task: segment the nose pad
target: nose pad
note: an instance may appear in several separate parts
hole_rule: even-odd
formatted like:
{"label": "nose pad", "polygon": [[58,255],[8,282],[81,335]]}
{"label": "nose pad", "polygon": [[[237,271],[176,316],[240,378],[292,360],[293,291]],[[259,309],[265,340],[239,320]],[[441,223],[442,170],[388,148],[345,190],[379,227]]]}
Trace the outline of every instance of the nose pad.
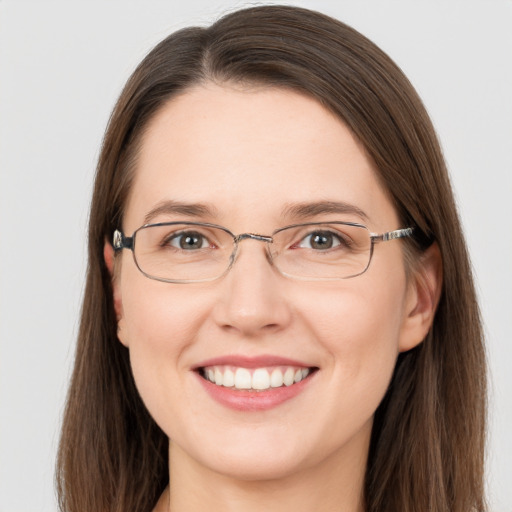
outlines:
{"label": "nose pad", "polygon": [[254,234],[246,233],[237,236],[234,240],[234,247],[230,257],[229,264],[229,268],[230,270],[237,260],[238,260],[240,252],[240,242],[246,240],[253,240],[260,241],[265,243],[265,255],[268,263],[272,266],[274,266],[273,259],[271,252],[270,245],[273,241],[272,237]]}
{"label": "nose pad", "polygon": [[274,266],[273,259],[270,248],[270,244],[274,242],[272,238],[273,237],[261,235],[249,233],[246,233],[238,235],[234,238],[234,247],[232,252],[230,256],[228,270],[230,270],[239,258],[240,250],[240,242],[246,240],[253,240],[260,241],[265,243],[265,254],[267,261],[272,267]]}

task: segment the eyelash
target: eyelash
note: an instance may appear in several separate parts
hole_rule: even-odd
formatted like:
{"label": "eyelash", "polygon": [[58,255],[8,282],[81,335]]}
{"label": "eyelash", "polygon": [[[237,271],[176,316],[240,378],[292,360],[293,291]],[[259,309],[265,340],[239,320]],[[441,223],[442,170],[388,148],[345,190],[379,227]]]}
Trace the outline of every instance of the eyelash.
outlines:
{"label": "eyelash", "polygon": [[[166,237],[164,239],[161,244],[162,247],[172,247],[176,249],[183,250],[187,250],[187,249],[173,245],[172,242],[176,240],[179,245],[181,239],[188,237],[196,238],[201,238],[202,246],[198,249],[203,249],[209,247],[213,247],[208,237],[200,232],[194,231],[185,231],[183,232],[173,233]],[[205,241],[208,246],[203,247]]]}
{"label": "eyelash", "polygon": [[[312,239],[315,236],[332,237],[333,241],[333,245],[325,249],[319,249],[322,250],[327,250],[342,246],[349,246],[349,243],[344,237],[337,233],[331,231],[321,230],[313,231],[302,237],[300,241],[293,246],[301,248],[303,243],[307,243],[306,240],[309,239],[309,244],[311,245]],[[312,247],[305,247],[311,249],[315,249]]]}

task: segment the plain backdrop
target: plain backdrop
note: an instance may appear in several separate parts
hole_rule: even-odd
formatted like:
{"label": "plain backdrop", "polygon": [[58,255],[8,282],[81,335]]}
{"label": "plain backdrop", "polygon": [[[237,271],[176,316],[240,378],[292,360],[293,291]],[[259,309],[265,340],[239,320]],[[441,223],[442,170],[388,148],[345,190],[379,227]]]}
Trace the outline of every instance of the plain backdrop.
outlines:
{"label": "plain backdrop", "polygon": [[[53,475],[60,420],[73,357],[85,268],[85,234],[93,175],[103,132],[111,110],[126,78],[151,47],[172,31],[183,26],[208,24],[224,13],[250,3],[214,0],[160,1],[48,1],[0,0],[0,469],[0,512],[56,511]],[[445,151],[473,261],[487,336],[491,378],[488,479],[488,492],[493,512],[512,512],[512,404],[509,396],[512,390],[512,231],[512,2],[508,0],[415,0],[317,0],[290,3],[316,9],[341,19],[364,33],[391,55],[416,86],[433,119]]]}

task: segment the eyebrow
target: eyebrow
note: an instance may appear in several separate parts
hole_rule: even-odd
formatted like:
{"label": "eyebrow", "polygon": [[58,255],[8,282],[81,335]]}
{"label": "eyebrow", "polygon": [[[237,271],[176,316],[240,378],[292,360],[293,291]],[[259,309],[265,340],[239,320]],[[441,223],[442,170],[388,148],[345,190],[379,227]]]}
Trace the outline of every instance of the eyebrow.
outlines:
{"label": "eyebrow", "polygon": [[[364,220],[368,220],[367,214],[357,206],[348,203],[336,201],[318,201],[312,202],[291,203],[285,206],[282,211],[282,217],[301,220],[313,217],[332,213],[339,214],[350,214],[355,215]],[[180,215],[189,217],[202,218],[209,217],[214,219],[217,215],[217,209],[212,205],[208,203],[190,203],[172,200],[166,200],[159,203],[146,214],[144,218],[144,224],[148,224],[160,215]]]}
{"label": "eyebrow", "polygon": [[283,216],[288,217],[302,219],[333,213],[338,214],[348,214],[355,215],[366,221],[368,220],[368,215],[363,210],[356,206],[348,203],[336,201],[319,201],[315,202],[305,202],[288,204],[283,210]]}
{"label": "eyebrow", "polygon": [[190,217],[202,218],[209,217],[216,217],[216,210],[212,205],[205,203],[189,203],[172,200],[166,200],[159,203],[146,214],[144,218],[144,224],[148,224],[159,215],[180,215]]}

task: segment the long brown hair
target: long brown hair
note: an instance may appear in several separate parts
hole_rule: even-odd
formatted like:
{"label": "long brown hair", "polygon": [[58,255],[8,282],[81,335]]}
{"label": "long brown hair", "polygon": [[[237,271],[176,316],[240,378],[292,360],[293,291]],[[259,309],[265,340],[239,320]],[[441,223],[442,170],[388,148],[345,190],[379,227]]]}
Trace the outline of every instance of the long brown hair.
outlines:
{"label": "long brown hair", "polygon": [[390,387],[375,415],[364,489],[366,512],[455,512],[484,511],[483,484],[486,391],[485,358],[479,313],[467,253],[442,153],[429,117],[411,84],[389,57],[357,31],[324,15],[297,7],[264,6],[233,12],[207,28],[188,28],[172,34],[149,53],[128,81],[111,116],[99,160],[90,216],[88,271],[74,371],[68,397],[58,458],[57,481],[61,510],[68,512],[141,512],[151,510],[168,481],[168,440],[149,415],[139,396],[132,377],[127,349],[117,340],[111,278],[103,260],[103,246],[120,224],[137,159],[138,145],[148,121],[165,102],[188,88],[206,81],[247,83],[292,89],[315,98],[350,127],[369,153],[404,225],[415,225],[417,237],[409,251],[417,255],[435,240],[443,258],[444,286],[432,329],[422,344],[399,357]]}

